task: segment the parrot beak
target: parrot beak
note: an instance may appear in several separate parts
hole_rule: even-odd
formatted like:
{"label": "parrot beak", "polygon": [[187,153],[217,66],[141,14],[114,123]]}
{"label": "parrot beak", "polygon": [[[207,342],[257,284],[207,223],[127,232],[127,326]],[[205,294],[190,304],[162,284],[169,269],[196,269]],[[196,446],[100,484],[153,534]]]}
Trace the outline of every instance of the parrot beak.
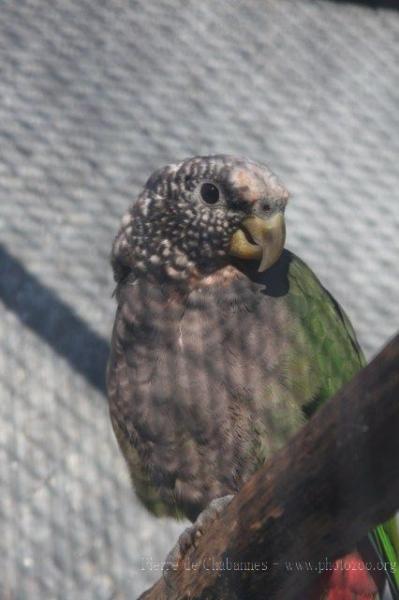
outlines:
{"label": "parrot beak", "polygon": [[236,257],[247,260],[260,260],[258,271],[262,272],[269,268],[278,260],[282,253],[285,241],[285,224],[283,212],[279,212],[269,218],[265,219],[254,216],[250,216],[244,219],[239,228],[232,236],[229,250],[230,254]]}

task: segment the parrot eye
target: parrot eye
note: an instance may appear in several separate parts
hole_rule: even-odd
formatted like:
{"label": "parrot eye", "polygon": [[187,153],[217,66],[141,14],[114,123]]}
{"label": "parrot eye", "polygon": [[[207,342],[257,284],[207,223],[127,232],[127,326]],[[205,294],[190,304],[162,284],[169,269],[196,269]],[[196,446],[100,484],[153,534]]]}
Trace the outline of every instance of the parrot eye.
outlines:
{"label": "parrot eye", "polygon": [[201,187],[200,192],[202,200],[208,204],[212,205],[217,203],[219,199],[220,195],[219,189],[215,185],[211,183],[203,183]]}

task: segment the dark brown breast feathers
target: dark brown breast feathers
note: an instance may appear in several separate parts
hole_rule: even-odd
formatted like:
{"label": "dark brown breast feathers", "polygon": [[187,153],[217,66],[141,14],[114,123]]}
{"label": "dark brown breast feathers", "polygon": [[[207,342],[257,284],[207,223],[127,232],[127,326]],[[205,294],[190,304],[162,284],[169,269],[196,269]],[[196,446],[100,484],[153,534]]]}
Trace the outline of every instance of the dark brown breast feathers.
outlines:
{"label": "dark brown breast feathers", "polygon": [[251,279],[229,266],[216,277],[206,279],[186,294],[179,294],[169,286],[161,286],[142,280],[127,283],[118,291],[119,305],[114,327],[108,374],[108,385],[111,416],[120,445],[129,465],[139,496],[155,512],[154,496],[160,499],[168,513],[176,506],[192,519],[215,497],[235,492],[259,466],[303,421],[303,414],[284,379],[284,366],[296,326],[288,312],[283,295],[269,293],[261,279]]}

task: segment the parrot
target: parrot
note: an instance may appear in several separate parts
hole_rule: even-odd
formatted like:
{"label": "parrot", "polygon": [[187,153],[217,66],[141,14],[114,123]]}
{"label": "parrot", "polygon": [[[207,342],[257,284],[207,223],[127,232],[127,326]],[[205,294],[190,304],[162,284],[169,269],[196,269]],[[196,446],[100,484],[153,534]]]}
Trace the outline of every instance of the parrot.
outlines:
{"label": "parrot", "polygon": [[[209,508],[225,498],[227,503],[242,486],[312,415],[365,365],[365,359],[349,319],[342,308],[303,261],[285,247],[285,211],[289,197],[287,189],[266,165],[240,156],[219,154],[193,157],[161,167],[150,176],[139,195],[123,217],[112,247],[111,261],[115,282],[116,311],[106,378],[111,422],[138,498],[153,515],[187,518],[196,526]],[[382,586],[389,585],[394,598],[399,598],[399,572],[396,567],[399,550],[399,536],[395,518],[371,531],[366,541],[377,557],[393,566],[383,572],[383,580],[367,569],[356,539],[351,554],[340,559],[347,565],[319,575],[311,600],[374,600],[382,597]]]}

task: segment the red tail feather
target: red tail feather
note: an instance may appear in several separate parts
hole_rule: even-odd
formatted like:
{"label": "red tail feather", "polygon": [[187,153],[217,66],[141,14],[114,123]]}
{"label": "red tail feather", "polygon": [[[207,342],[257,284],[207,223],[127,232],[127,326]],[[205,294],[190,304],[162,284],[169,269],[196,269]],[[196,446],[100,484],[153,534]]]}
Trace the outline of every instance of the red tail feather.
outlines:
{"label": "red tail feather", "polygon": [[361,557],[356,551],[332,563],[332,569],[321,575],[312,593],[311,600],[375,600],[378,596],[378,589],[370,571]]}

